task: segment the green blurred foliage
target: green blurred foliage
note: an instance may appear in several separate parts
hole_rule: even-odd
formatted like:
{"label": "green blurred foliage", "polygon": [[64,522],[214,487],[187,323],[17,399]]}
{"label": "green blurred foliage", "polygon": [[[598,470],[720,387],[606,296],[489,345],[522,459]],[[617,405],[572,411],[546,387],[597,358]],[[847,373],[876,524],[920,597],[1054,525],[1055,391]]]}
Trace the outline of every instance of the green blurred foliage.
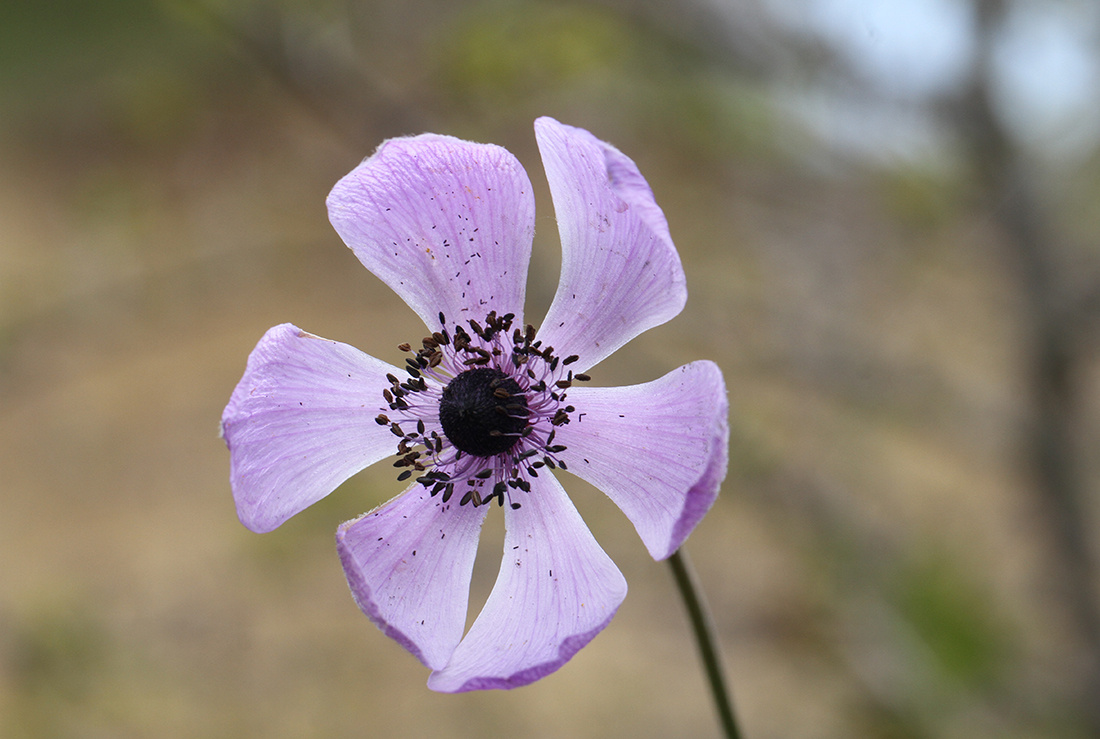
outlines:
{"label": "green blurred foliage", "polygon": [[18,691],[11,716],[0,722],[0,727],[19,736],[66,736],[78,728],[71,724],[72,715],[88,709],[100,696],[101,678],[111,670],[110,660],[114,648],[103,625],[78,603],[57,603],[23,622],[5,637],[8,663]]}
{"label": "green blurred foliage", "polygon": [[79,0],[0,3],[0,99],[10,119],[3,133],[12,134],[12,129],[31,139],[71,141],[75,145],[110,145],[111,152],[120,153],[113,145],[154,147],[177,141],[194,130],[204,109],[211,103],[207,97],[222,65],[205,37],[182,25],[163,3],[147,0],[109,0],[105,2],[83,2]]}
{"label": "green blurred foliage", "polygon": [[878,173],[882,184],[880,196],[887,211],[895,220],[919,234],[933,233],[959,218],[965,211],[966,202],[963,184],[951,172],[937,172],[915,166],[901,166]]}
{"label": "green blurred foliage", "polygon": [[562,5],[532,2],[490,2],[471,7],[446,29],[436,49],[444,88],[455,103],[507,106],[534,95],[557,91],[582,82],[593,85],[616,80],[640,58],[636,40],[623,25],[622,19],[596,8],[579,5]]}
{"label": "green blurred foliage", "polygon": [[691,48],[653,28],[596,5],[523,0],[516,2],[490,0],[471,4],[441,30],[432,46],[435,74],[443,98],[456,109],[490,116],[522,110],[534,117],[549,108],[602,107],[600,115],[616,126],[664,141],[661,154],[707,163],[735,154],[773,157],[774,119],[769,102],[759,90],[715,70]]}
{"label": "green blurred foliage", "polygon": [[959,558],[940,555],[925,558],[902,570],[893,583],[893,597],[900,615],[913,629],[923,648],[927,648],[946,677],[962,690],[973,691],[994,690],[999,688],[1011,655],[1011,633],[1003,624],[1004,616],[998,608],[989,589],[973,579],[966,568],[960,566]]}

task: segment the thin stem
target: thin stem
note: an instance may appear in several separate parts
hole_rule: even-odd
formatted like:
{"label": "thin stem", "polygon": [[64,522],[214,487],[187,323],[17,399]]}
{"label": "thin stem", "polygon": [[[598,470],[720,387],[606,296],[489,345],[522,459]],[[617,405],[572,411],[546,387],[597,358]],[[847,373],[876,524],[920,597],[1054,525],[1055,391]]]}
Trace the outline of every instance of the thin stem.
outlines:
{"label": "thin stem", "polygon": [[702,660],[707,681],[710,686],[721,725],[728,739],[741,739],[718,649],[714,626],[686,552],[682,547],[667,559],[673,570],[675,580],[686,607]]}

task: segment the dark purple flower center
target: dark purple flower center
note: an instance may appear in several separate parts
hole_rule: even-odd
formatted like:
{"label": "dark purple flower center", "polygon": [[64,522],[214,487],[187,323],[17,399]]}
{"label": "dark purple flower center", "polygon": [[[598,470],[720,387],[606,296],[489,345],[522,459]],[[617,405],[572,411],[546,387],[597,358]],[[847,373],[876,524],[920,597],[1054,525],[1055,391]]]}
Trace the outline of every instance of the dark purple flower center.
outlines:
{"label": "dark purple flower center", "polygon": [[388,411],[376,416],[376,423],[388,427],[397,438],[398,481],[413,477],[434,496],[441,494],[445,504],[458,492],[459,505],[482,505],[496,498],[502,506],[506,498],[513,509],[522,506],[512,493],[531,491],[530,479],[538,477],[540,470],[566,469],[566,461],[560,456],[567,446],[554,441],[558,429],[569,423],[576,408],[565,399],[574,381],[585,382],[591,378],[567,368],[580,359],[576,354],[560,358],[551,346],[543,346],[530,324],[523,330],[512,328],[513,315],[488,312],[483,323],[468,319],[469,332],[459,324],[449,327],[442,312],[439,316],[440,329],[422,340],[422,348],[414,352],[408,343],[398,348],[413,355],[406,359],[407,380],[387,374],[390,385],[382,393]]}
{"label": "dark purple flower center", "polygon": [[517,443],[528,421],[528,406],[525,394],[517,382],[499,369],[484,367],[463,371],[444,388],[439,405],[439,418],[444,433],[449,441],[459,450],[478,457],[489,457],[508,451]]}

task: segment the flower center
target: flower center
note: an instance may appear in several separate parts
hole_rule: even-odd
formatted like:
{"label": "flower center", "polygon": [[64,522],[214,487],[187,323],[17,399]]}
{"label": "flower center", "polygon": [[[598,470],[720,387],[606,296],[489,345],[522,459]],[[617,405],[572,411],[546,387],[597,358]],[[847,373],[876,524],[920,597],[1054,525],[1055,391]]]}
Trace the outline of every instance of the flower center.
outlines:
{"label": "flower center", "polygon": [[460,325],[448,326],[442,312],[439,316],[440,330],[423,339],[422,348],[414,352],[408,343],[398,348],[413,355],[406,359],[407,380],[387,374],[390,386],[382,391],[387,410],[374,419],[398,437],[396,467],[399,482],[417,475],[414,480],[447,503],[457,491],[459,504],[485,505],[495,498],[502,506],[507,500],[512,508],[520,508],[519,493],[531,492],[530,480],[539,476],[540,469],[567,469],[561,454],[567,447],[554,441],[558,429],[569,422],[576,409],[565,398],[574,381],[587,382],[590,378],[567,367],[580,359],[575,354],[562,358],[535,337],[535,329],[529,325],[523,330],[511,328],[514,315],[489,312],[482,323],[468,319],[469,332]]}
{"label": "flower center", "polygon": [[518,383],[499,369],[483,367],[462,372],[449,383],[443,391],[439,406],[439,419],[444,433],[449,441],[459,450],[478,457],[488,457],[508,451],[518,442],[521,433],[527,425],[528,413],[527,397]]}

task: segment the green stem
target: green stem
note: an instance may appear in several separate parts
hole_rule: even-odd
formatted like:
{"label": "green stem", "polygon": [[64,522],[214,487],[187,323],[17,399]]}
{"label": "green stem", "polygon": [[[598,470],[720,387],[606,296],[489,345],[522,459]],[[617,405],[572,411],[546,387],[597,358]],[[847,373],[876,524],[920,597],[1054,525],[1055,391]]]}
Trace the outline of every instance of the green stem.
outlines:
{"label": "green stem", "polygon": [[721,725],[728,739],[741,739],[741,734],[738,727],[720,658],[714,626],[686,552],[682,548],[669,557],[668,561],[672,568],[678,589],[685,604],[703,663],[706,679],[711,689]]}

